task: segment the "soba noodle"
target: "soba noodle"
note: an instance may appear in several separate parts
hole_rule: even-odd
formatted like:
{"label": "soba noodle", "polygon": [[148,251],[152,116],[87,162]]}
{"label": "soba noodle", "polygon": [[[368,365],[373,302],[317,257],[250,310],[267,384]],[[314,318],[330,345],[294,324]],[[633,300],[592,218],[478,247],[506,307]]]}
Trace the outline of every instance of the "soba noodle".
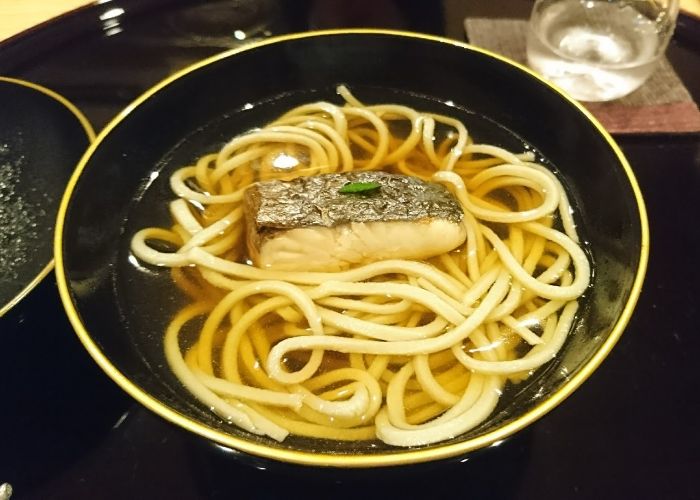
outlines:
{"label": "soba noodle", "polygon": [[[399,105],[363,105],[343,85],[337,89],[346,102],[342,106],[321,102],[298,106],[263,128],[235,137],[217,153],[204,156],[194,165],[178,169],[169,181],[178,199],[171,203],[172,228],[145,228],[133,236],[131,250],[144,263],[171,267],[173,279],[191,301],[171,319],[165,335],[165,357],[176,376],[191,393],[223,419],[250,432],[282,440],[289,434],[339,440],[379,439],[394,446],[424,445],[452,438],[477,426],[491,415],[507,381],[518,382],[557,355],[571,330],[580,297],[589,285],[590,265],[580,245],[565,190],[552,172],[535,162],[531,153],[515,154],[495,146],[474,143],[461,121]],[[337,272],[282,271],[253,267],[245,255],[242,200],[245,189],[256,181],[326,173],[377,169],[419,177],[446,185],[463,207],[467,238],[463,247],[425,261],[384,260]]]}

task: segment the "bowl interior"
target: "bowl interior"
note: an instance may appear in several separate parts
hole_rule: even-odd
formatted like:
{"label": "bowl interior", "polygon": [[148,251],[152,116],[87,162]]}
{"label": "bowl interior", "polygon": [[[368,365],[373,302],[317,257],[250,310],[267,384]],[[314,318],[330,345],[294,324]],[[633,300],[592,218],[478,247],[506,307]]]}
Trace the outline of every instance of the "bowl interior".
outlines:
{"label": "bowl interior", "polygon": [[[139,228],[168,220],[166,201],[171,199],[167,173],[219,148],[233,136],[264,123],[299,103],[320,100],[340,102],[334,87],[343,82],[364,102],[397,102],[462,118],[475,141],[493,143],[516,151],[528,147],[559,173],[571,196],[595,272],[575,329],[558,357],[522,384],[508,388],[493,416],[468,434],[426,448],[448,450],[451,455],[474,447],[460,445],[533,413],[551,398],[574,390],[571,381],[580,372],[593,370],[591,361],[610,337],[619,335],[627,318],[623,312],[639,293],[635,284],[644,262],[642,240],[645,229],[633,184],[620,152],[582,110],[526,71],[480,51],[435,38],[363,31],[359,33],[333,33],[284,39],[220,57],[172,81],[143,100],[98,138],[97,147],[85,158],[66,207],[59,243],[59,280],[65,279],[70,295],[66,305],[82,339],[98,362],[124,386],[120,372],[135,385],[126,390],[171,420],[173,411],[199,423],[186,425],[192,430],[228,445],[275,457],[285,449],[303,452],[292,460],[313,464],[318,453],[370,456],[405,457],[417,451],[395,449],[378,442],[347,443],[289,437],[281,444],[225,424],[191,396],[170,373],[163,356],[162,338],[169,316],[183,301],[168,285],[169,273],[146,272],[129,262],[129,237]],[[266,445],[247,448],[245,442]]]}

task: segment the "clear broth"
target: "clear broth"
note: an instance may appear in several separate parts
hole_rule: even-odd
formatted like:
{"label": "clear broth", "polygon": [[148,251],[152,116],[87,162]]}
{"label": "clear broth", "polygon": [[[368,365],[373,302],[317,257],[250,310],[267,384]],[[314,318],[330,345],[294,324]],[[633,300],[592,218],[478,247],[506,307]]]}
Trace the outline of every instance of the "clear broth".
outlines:
{"label": "clear broth", "polygon": [[[180,399],[185,396],[193,413],[203,416],[209,411],[183,388],[171,372],[165,360],[163,345],[164,332],[170,320],[177,311],[189,303],[189,299],[173,284],[169,268],[156,268],[142,264],[129,252],[129,242],[133,234],[142,228],[155,226],[168,227],[172,224],[167,203],[176,198],[169,187],[169,177],[177,169],[192,164],[203,155],[218,151],[232,138],[254,128],[263,126],[299,104],[324,100],[340,104],[342,100],[332,88],[319,91],[297,92],[279,95],[264,101],[246,104],[239,109],[224,113],[220,119],[192,132],[166,154],[143,181],[142,187],[133,199],[123,230],[124,236],[117,265],[113,277],[113,284],[122,318],[133,343],[154,374],[165,382],[171,389],[173,398]],[[521,137],[488,118],[471,112],[450,102],[440,102],[430,97],[382,88],[352,87],[353,93],[364,103],[395,103],[456,118],[463,122],[476,142],[493,144],[515,152],[532,151],[538,161],[557,173],[556,167]],[[482,429],[509,418],[519,395],[525,393],[530,385],[537,383],[544,373],[557,368],[555,363],[548,363],[523,382],[516,384],[508,383],[493,415],[468,434],[478,434]],[[197,327],[195,321],[182,337],[183,346],[194,341]],[[280,446],[294,448],[297,439],[308,441],[310,438],[290,436]],[[353,451],[352,443],[335,443],[338,452]],[[233,429],[222,423],[220,428],[236,433],[244,433],[239,429]],[[289,360],[289,368],[294,368],[301,360]],[[388,446],[377,441],[372,448],[381,449]],[[572,206],[576,209],[576,199],[571,199]],[[211,414],[202,420],[211,421]],[[586,241],[585,234],[581,234],[582,241]],[[506,195],[502,201],[509,202]]]}

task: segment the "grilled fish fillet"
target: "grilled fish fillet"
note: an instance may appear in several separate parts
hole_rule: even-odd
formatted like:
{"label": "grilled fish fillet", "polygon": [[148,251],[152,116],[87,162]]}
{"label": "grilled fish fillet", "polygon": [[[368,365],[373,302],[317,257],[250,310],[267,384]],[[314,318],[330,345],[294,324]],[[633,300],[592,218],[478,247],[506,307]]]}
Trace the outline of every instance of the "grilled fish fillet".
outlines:
{"label": "grilled fish fillet", "polygon": [[[333,271],[346,269],[352,266],[385,259],[423,259],[452,250],[465,241],[466,230],[462,222],[464,215],[459,203],[444,186],[407,176],[372,171],[331,174],[297,178],[290,181],[270,181],[256,183],[246,191],[245,203],[248,253],[257,267],[294,271]],[[379,187],[367,193],[340,193],[342,187],[356,183],[377,183]]]}

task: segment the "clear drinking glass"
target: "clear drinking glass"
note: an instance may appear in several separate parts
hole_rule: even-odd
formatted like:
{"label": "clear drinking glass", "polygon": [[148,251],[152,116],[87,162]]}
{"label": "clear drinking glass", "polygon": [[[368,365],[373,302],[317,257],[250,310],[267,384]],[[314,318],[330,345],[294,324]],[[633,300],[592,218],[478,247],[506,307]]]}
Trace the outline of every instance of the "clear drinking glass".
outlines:
{"label": "clear drinking glass", "polygon": [[527,47],[528,65],[546,78],[561,87],[575,98],[584,101],[607,101],[624,96],[636,89],[652,74],[673,33],[678,13],[678,0],[537,0],[534,5],[529,24]]}

